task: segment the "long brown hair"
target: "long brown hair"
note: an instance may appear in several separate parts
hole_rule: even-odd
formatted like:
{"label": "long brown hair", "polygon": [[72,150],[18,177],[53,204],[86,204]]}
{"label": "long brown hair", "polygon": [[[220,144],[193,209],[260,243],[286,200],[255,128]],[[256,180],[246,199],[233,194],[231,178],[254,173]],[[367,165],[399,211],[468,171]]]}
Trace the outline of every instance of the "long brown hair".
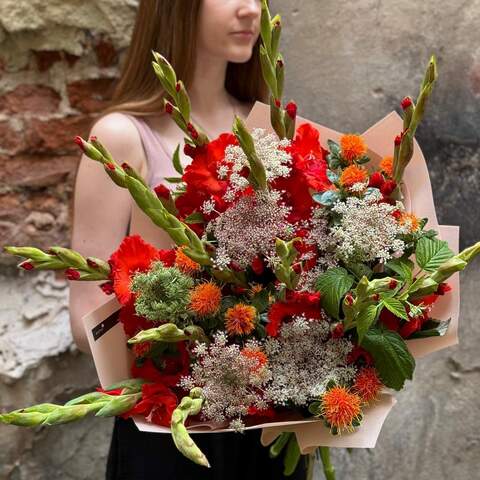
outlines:
{"label": "long brown hair", "polygon": [[[159,52],[171,63],[179,79],[183,80],[187,90],[193,79],[196,55],[196,43],[198,24],[198,18],[202,0],[141,0],[130,44],[120,78],[113,94],[112,100],[104,113],[116,111],[124,111],[137,115],[151,115],[163,112],[163,99],[166,94],[152,68],[152,50]],[[240,101],[252,102],[257,100],[267,102],[268,91],[262,76],[259,56],[260,36],[249,61],[244,63],[228,63],[225,82],[226,91]]]}

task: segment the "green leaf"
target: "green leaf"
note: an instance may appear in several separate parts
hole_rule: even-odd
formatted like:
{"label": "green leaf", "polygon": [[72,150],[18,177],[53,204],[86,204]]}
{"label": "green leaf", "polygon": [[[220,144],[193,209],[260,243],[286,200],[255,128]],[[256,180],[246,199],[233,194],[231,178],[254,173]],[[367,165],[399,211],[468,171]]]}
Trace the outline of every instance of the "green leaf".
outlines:
{"label": "green leaf", "polygon": [[414,266],[413,262],[411,260],[404,258],[398,258],[387,262],[385,266],[400,276],[401,279],[410,284],[413,278],[413,274],[412,274]]}
{"label": "green leaf", "polygon": [[362,277],[366,276],[368,280],[369,279],[371,278],[373,274],[373,270],[371,268],[366,265],[362,263],[351,263],[346,266],[349,271],[354,274],[359,281]]}
{"label": "green leaf", "polygon": [[382,302],[381,303],[384,307],[396,316],[403,319],[408,320],[408,316],[405,307],[401,301],[395,298],[390,297],[382,294],[381,297]]}
{"label": "green leaf", "polygon": [[424,270],[428,272],[433,272],[444,262],[454,256],[454,254],[450,249],[447,242],[435,238],[421,237],[417,244],[415,254],[418,265]]}
{"label": "green leaf", "polygon": [[425,338],[435,336],[444,336],[448,330],[449,326],[451,322],[451,319],[447,319],[449,320],[436,322],[438,321],[431,320],[425,323],[422,328],[425,328],[425,330],[421,330],[416,332],[409,337],[409,339],[420,338]]}
{"label": "green leaf", "polygon": [[404,340],[398,333],[388,330],[381,330],[374,327],[369,330],[365,335],[363,340],[362,347],[368,351],[374,359],[376,368],[384,385],[395,390],[399,390],[403,388],[406,379],[412,379],[415,366],[415,360],[409,351]]}
{"label": "green leaf", "polygon": [[327,177],[331,183],[337,183],[339,179],[339,177],[336,173],[329,169],[327,169]]}
{"label": "green leaf", "polygon": [[173,157],[173,165],[177,173],[180,173],[178,174],[183,175],[183,168],[181,164],[179,152],[180,146],[180,144],[178,144],[174,152]]}
{"label": "green leaf", "polygon": [[185,218],[184,222],[188,224],[194,224],[203,223],[206,221],[205,220],[202,213],[200,212],[193,212],[193,213],[189,215]]}
{"label": "green leaf", "polygon": [[182,183],[183,181],[182,177],[165,177],[165,180],[169,182],[170,183]]}
{"label": "green leaf", "polygon": [[325,206],[331,206],[335,203],[340,199],[340,195],[338,191],[332,190],[328,190],[320,194],[314,194],[312,197],[314,201],[321,204]]}
{"label": "green leaf", "polygon": [[327,142],[329,150],[335,156],[339,156],[341,152],[341,150],[339,144],[334,141],[330,139]]}
{"label": "green leaf", "polygon": [[369,162],[370,160],[371,159],[367,156],[363,156],[354,161],[358,164],[364,164]]}
{"label": "green leaf", "polygon": [[341,267],[335,267],[328,270],[320,276],[317,281],[317,288],[321,293],[321,302],[322,306],[329,315],[337,319],[339,318],[339,308],[342,297],[350,290],[354,282],[354,277],[349,274],[347,270]]}
{"label": "green leaf", "polygon": [[269,303],[269,298],[270,296],[268,290],[264,288],[259,292],[253,296],[251,300],[251,304],[256,308],[259,313],[263,313],[264,312],[268,309]]}
{"label": "green leaf", "polygon": [[365,335],[370,328],[376,320],[379,309],[377,305],[368,305],[367,307],[361,310],[356,320],[357,324],[356,327],[358,336],[358,340],[359,344],[361,344]]}

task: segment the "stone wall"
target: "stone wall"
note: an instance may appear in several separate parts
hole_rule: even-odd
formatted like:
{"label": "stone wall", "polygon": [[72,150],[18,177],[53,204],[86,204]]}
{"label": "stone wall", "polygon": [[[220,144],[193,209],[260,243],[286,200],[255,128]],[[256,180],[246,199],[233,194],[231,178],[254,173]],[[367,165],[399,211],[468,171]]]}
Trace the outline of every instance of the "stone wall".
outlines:
{"label": "stone wall", "polygon": [[[426,0],[422,2],[367,0],[356,1],[272,0],[272,10],[282,12],[285,25],[283,43],[287,72],[286,96],[298,100],[300,114],[338,130],[362,132],[393,109],[404,95],[416,95],[429,56],[434,52],[438,58],[440,77],[417,137],[429,164],[440,223],[460,224],[462,247],[480,237],[478,222],[480,165],[480,47],[474,34],[480,25],[480,0],[453,2]],[[132,0],[0,0],[0,244],[34,245],[41,247],[68,245],[73,181],[79,156],[71,138],[78,134],[86,135],[94,116],[107,99],[129,37],[137,2]],[[478,263],[462,277],[463,300],[460,333],[461,344],[419,362],[414,382],[398,396],[399,403],[387,420],[375,451],[334,452],[340,478],[363,479],[470,479],[476,477],[475,457],[480,443],[478,397],[480,364],[476,352],[480,336],[478,283],[480,275]],[[95,387],[97,380],[90,360],[73,349],[68,326],[67,285],[50,274],[33,275],[15,271],[13,259],[0,254],[0,406],[5,408],[45,401],[60,402]],[[77,424],[33,431],[0,426],[0,479],[102,479],[112,422],[88,420]]]}

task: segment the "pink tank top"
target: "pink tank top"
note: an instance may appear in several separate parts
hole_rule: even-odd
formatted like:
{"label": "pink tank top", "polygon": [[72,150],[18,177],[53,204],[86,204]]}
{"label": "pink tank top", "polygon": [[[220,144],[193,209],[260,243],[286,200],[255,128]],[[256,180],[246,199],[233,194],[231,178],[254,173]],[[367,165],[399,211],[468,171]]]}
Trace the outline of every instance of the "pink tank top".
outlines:
{"label": "pink tank top", "polygon": [[[153,188],[162,183],[168,188],[172,189],[173,185],[165,181],[165,177],[178,177],[178,172],[175,171],[172,162],[173,153],[168,150],[162,141],[160,135],[155,131],[140,117],[136,117],[132,115],[123,113],[134,124],[137,129],[141,139],[147,163],[148,171],[146,180],[148,185]],[[127,231],[127,236],[130,229],[130,222]]]}
{"label": "pink tank top", "polygon": [[161,140],[160,134],[151,128],[141,117],[136,117],[127,113],[123,114],[136,126],[141,139],[148,167],[148,171],[147,182],[149,186],[153,188],[163,182],[167,187],[172,188],[172,185],[164,180],[165,177],[178,177],[178,173],[175,170],[172,164],[173,151],[169,151]]}

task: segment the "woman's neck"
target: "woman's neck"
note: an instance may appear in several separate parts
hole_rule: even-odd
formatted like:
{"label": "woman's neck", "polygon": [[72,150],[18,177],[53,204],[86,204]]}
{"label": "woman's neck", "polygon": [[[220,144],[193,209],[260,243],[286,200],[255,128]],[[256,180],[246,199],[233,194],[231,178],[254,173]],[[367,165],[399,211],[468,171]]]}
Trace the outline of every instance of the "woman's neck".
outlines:
{"label": "woman's neck", "polygon": [[212,112],[223,112],[227,109],[231,109],[231,102],[229,99],[229,95],[225,88],[225,81],[228,62],[220,58],[207,55],[199,51],[198,55],[192,83],[188,88],[192,109],[195,114],[200,117],[206,117],[210,116]]}

